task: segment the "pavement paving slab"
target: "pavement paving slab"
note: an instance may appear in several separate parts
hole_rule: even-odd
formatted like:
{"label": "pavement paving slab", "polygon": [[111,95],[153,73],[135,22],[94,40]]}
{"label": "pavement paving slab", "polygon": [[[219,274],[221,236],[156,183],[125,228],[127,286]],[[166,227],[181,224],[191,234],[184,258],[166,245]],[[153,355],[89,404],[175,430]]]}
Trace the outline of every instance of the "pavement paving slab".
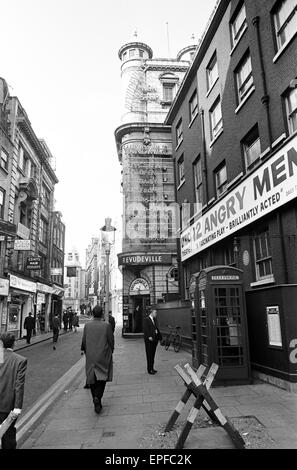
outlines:
{"label": "pavement paving slab", "polygon": [[[155,367],[159,372],[152,376],[147,374],[143,339],[123,339],[118,325],[116,333],[116,347],[114,357],[114,380],[107,384],[103,400],[103,409],[100,415],[95,414],[90,391],[83,388],[85,381],[84,371],[76,378],[75,385],[69,386],[42,420],[40,424],[32,431],[20,448],[45,449],[126,449],[151,448],[147,440],[148,428],[153,430],[164,429],[172,413],[185,391],[185,386],[174,369],[175,365],[191,363],[191,353],[181,349],[178,354],[170,350],[166,351],[160,344],[157,349]],[[212,396],[226,417],[235,418],[251,416],[256,417],[272,439],[275,448],[297,448],[297,395],[277,388],[275,386],[257,381],[254,385],[217,387],[211,389]],[[185,449],[231,449],[235,446],[223,428],[207,425],[200,427],[194,425],[185,444]],[[180,423],[185,422],[194,401],[191,397],[179,419]],[[206,417],[205,413],[201,409],[200,415]]]}

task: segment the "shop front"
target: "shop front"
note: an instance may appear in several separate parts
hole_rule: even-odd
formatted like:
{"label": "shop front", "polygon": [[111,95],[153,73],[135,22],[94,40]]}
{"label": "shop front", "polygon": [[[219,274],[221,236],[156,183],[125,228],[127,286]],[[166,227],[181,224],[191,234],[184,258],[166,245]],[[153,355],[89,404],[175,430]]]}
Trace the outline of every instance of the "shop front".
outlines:
{"label": "shop front", "polygon": [[9,289],[7,313],[6,331],[12,332],[16,338],[20,338],[25,334],[23,326],[24,322],[30,311],[34,314],[35,310],[34,305],[35,305],[36,283],[30,281],[10,274],[9,277]]}
{"label": "shop front", "polygon": [[0,332],[2,332],[6,331],[7,319],[7,301],[9,293],[9,280],[7,279],[0,278]]}
{"label": "shop front", "polygon": [[40,331],[45,332],[49,331],[50,327],[51,303],[52,298],[52,294],[54,290],[53,287],[45,284],[39,283],[36,284],[37,294],[37,306],[36,311],[37,325],[39,322]]}
{"label": "shop front", "polygon": [[64,293],[64,289],[61,287],[54,285],[53,285],[52,289],[53,289],[52,293],[51,302],[51,307],[49,320],[50,328],[52,324],[52,320],[55,315],[58,315],[60,322],[62,321],[63,301]]}

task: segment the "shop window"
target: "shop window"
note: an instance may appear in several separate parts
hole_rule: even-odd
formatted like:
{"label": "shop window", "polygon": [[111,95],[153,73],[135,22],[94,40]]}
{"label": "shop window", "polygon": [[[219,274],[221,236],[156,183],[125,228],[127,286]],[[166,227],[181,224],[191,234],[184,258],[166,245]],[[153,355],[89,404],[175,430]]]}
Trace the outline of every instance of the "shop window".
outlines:
{"label": "shop window", "polygon": [[226,165],[224,162],[215,172],[215,184],[217,197],[221,196],[227,189],[227,170]]}
{"label": "shop window", "polygon": [[129,56],[130,58],[135,57],[135,49],[131,49],[130,51],[129,49]]}
{"label": "shop window", "polygon": [[9,157],[7,152],[2,148],[0,150],[0,164],[1,168],[2,168],[7,171],[8,169],[8,159]]}
{"label": "shop window", "polygon": [[189,102],[189,107],[190,121],[191,123],[198,113],[198,98],[197,91],[195,91],[192,96]]}
{"label": "shop window", "polygon": [[202,204],[203,200],[202,183],[202,171],[201,158],[199,158],[194,162],[193,166],[194,180],[195,200],[197,204]]}
{"label": "shop window", "polygon": [[0,188],[0,218],[3,219],[4,217],[4,211],[5,197],[5,193],[4,189]]}
{"label": "shop window", "polygon": [[253,240],[253,246],[255,263],[256,273],[256,279],[257,281],[265,279],[272,277],[273,273],[272,266],[272,260],[270,242],[269,233],[268,229],[258,233],[254,235]]}
{"label": "shop window", "polygon": [[249,169],[259,160],[261,152],[261,144],[259,134],[258,126],[255,126],[250,133],[246,136],[242,142],[245,161],[246,168]]}
{"label": "shop window", "polygon": [[286,117],[288,125],[289,133],[291,134],[297,131],[297,87],[290,89],[287,93],[285,97]]}
{"label": "shop window", "polygon": [[208,90],[210,90],[218,79],[218,68],[217,57],[216,53],[215,53],[209,63],[206,70],[207,74],[207,84]]}
{"label": "shop window", "polygon": [[222,129],[223,127],[222,111],[221,107],[221,103],[220,96],[215,102],[214,104],[210,110],[210,114],[211,134],[211,140],[215,139]]}
{"label": "shop window", "polygon": [[184,163],[184,156],[182,156],[178,161],[178,169],[179,185],[181,185],[185,180]]}
{"label": "shop window", "polygon": [[230,26],[231,28],[231,39],[232,47],[234,47],[239,41],[246,28],[247,24],[246,13],[246,9],[244,4],[242,4],[242,5],[231,22]]}
{"label": "shop window", "polygon": [[183,131],[182,120],[180,120],[176,127],[176,138],[177,146],[179,146],[183,140]]}
{"label": "shop window", "polygon": [[239,105],[254,86],[254,82],[253,78],[251,58],[249,52],[243,59],[235,72],[237,89],[237,99]]}
{"label": "shop window", "polygon": [[277,7],[274,14],[274,20],[276,40],[278,50],[282,48],[293,37],[297,30],[297,0],[283,0],[277,4]]}

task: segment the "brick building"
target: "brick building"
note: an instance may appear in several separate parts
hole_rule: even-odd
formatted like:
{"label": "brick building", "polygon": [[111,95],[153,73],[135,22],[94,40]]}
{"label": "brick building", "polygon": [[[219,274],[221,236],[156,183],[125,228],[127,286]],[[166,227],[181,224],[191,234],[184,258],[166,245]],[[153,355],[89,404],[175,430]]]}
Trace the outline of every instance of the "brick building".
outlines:
{"label": "brick building", "polygon": [[[170,127],[163,124],[169,108],[189,66],[191,58],[196,46],[192,45],[182,50],[176,58],[169,59],[154,58],[152,48],[136,39],[126,44],[119,51],[123,97],[121,125],[115,132],[116,143],[120,162],[123,169],[123,220],[124,224],[122,252],[119,256],[119,264],[123,274],[123,334],[142,334],[142,320],[149,305],[163,301],[163,295],[178,295],[178,284],[175,278],[177,265],[176,242],[172,235],[173,228],[166,210],[175,199],[174,192],[174,181]],[[165,208],[165,216],[153,215],[152,205],[160,205]]]}
{"label": "brick building", "polygon": [[291,361],[297,330],[296,315],[282,301],[284,293],[282,286],[289,286],[289,296],[296,306],[297,262],[297,213],[296,209],[297,183],[297,4],[296,0],[244,0],[220,0],[217,5],[199,45],[192,64],[164,123],[172,126],[173,153],[177,182],[177,200],[181,206],[181,237],[180,241],[182,285],[184,298],[190,298],[195,275],[204,268],[217,265],[234,266],[242,270],[246,299],[252,367],[262,377],[287,382],[297,382],[296,368]]}
{"label": "brick building", "polygon": [[[0,293],[0,330],[14,332],[17,337],[23,336],[23,320],[30,310],[38,320],[37,327],[46,331],[50,326],[50,318],[53,295],[63,295],[63,289],[62,284],[55,286],[51,277],[52,257],[52,233],[51,229],[54,210],[54,189],[58,181],[53,166],[53,158],[45,141],[37,137],[26,112],[17,97],[10,96],[8,88],[4,79],[0,79],[0,133],[1,143],[0,192],[0,275],[2,287]],[[62,254],[64,250],[64,238],[59,248]]]}

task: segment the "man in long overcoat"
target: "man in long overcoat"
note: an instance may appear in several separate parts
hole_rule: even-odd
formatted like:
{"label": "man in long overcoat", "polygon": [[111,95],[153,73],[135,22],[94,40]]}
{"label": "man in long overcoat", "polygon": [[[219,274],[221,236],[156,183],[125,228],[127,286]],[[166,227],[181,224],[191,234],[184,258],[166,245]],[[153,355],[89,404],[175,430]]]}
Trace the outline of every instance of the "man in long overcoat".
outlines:
{"label": "man in long overcoat", "polygon": [[90,385],[95,411],[96,413],[100,413],[102,406],[101,402],[107,381],[112,381],[113,371],[112,356],[114,349],[114,337],[111,325],[107,322],[104,321],[102,308],[99,305],[93,308],[93,320],[85,324],[83,334],[81,349],[86,354],[86,385]]}
{"label": "man in long overcoat", "polygon": [[22,409],[24,393],[25,376],[27,365],[27,359],[13,351],[15,337],[11,332],[7,332],[0,335],[1,346],[5,349],[1,351],[0,364],[0,424],[3,423],[10,413],[13,420],[9,427],[2,437],[2,449],[16,449],[17,444],[16,439],[16,431],[15,424],[16,420],[20,414]]}

